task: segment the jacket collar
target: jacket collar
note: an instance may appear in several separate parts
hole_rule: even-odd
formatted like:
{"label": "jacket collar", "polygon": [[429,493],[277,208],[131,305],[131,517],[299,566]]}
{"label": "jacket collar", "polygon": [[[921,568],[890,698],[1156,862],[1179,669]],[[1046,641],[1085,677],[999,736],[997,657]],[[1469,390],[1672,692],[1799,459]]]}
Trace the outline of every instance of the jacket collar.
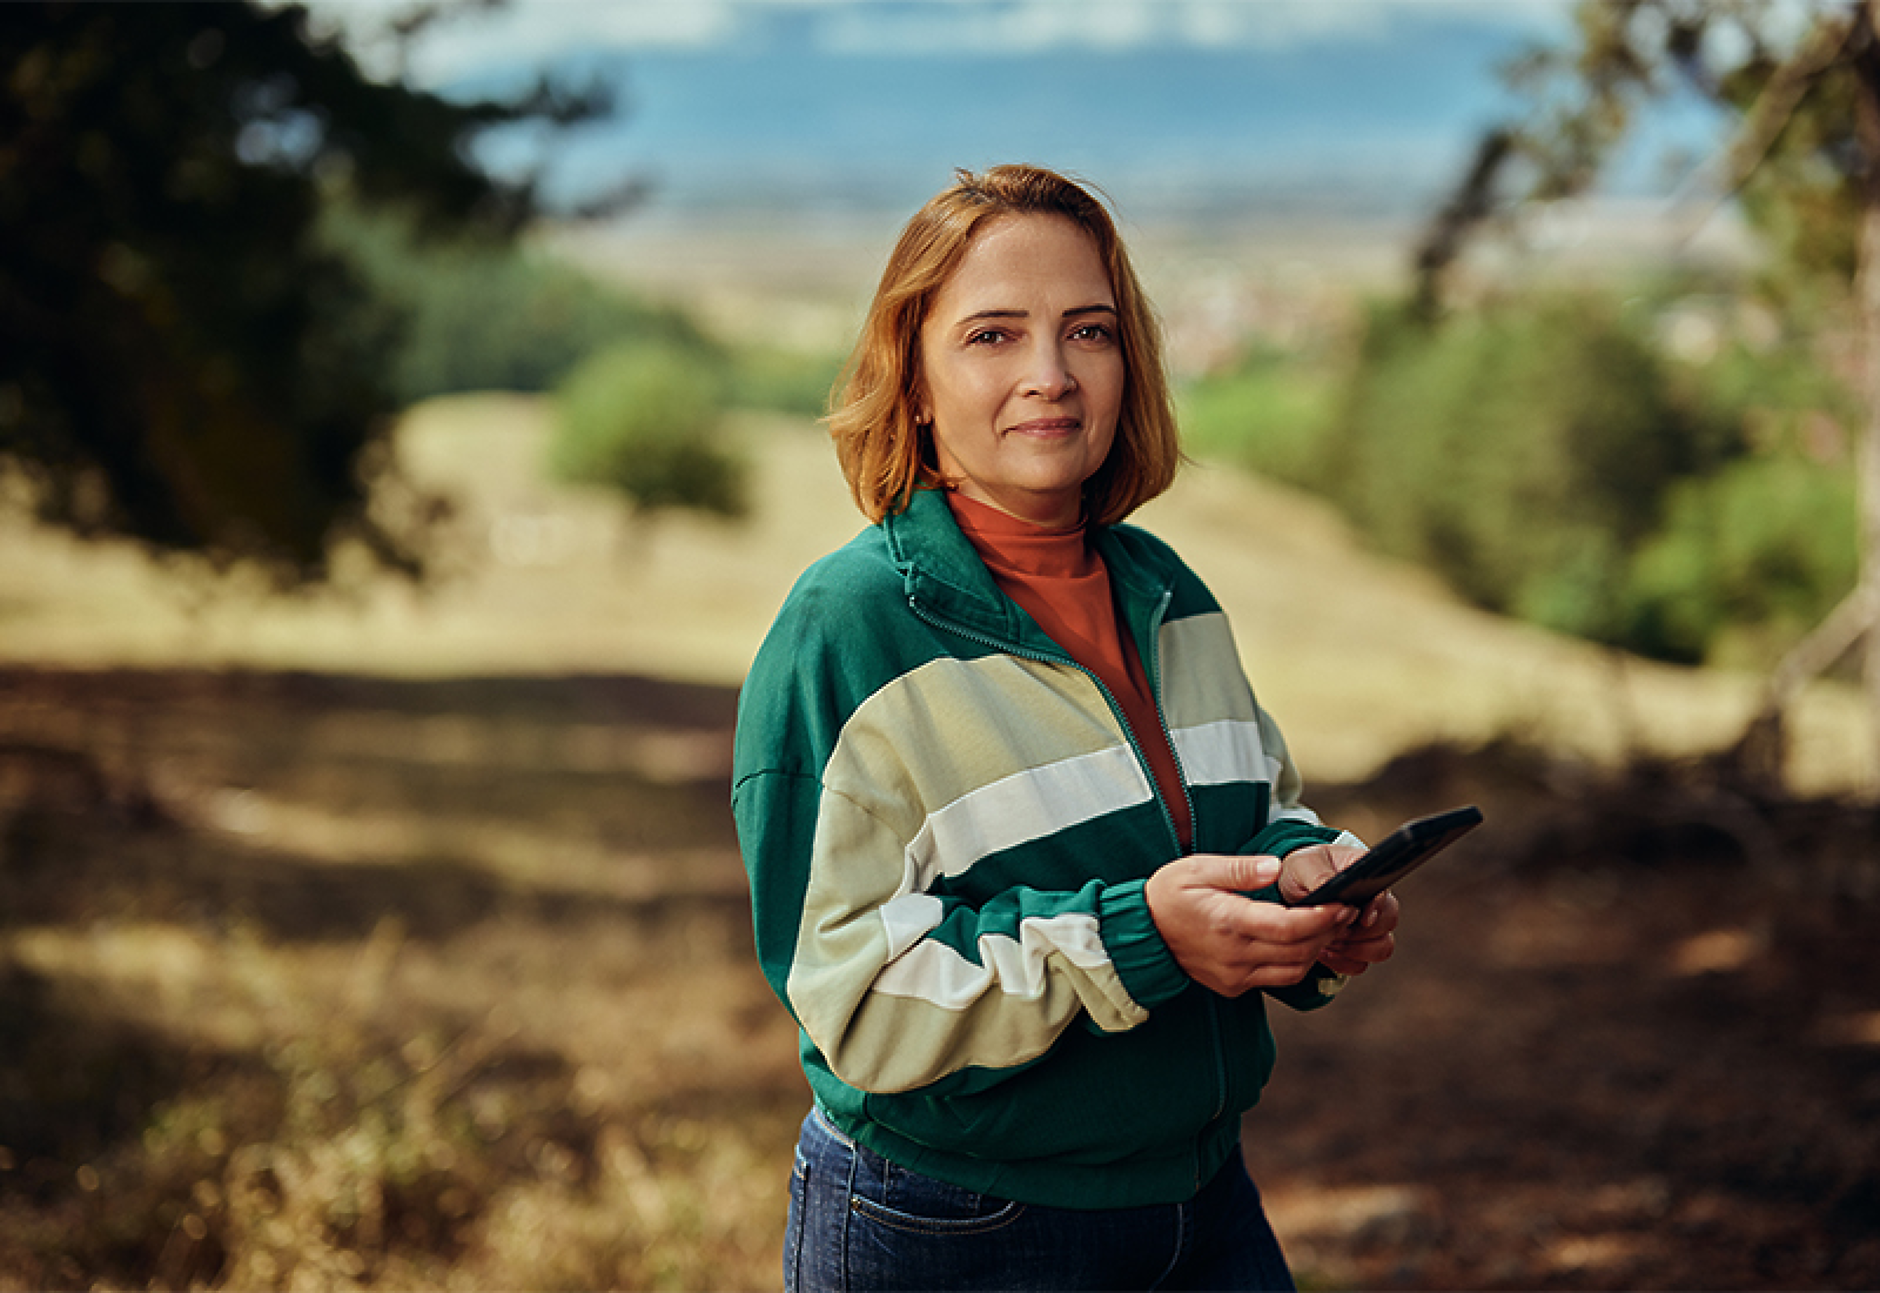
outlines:
{"label": "jacket collar", "polygon": [[[907,597],[915,608],[998,643],[1062,658],[1064,653],[1027,614],[1001,592],[969,540],[961,533],[943,494],[936,489],[916,489],[904,511],[887,516],[882,523],[890,558],[903,576]],[[1158,616],[1177,572],[1130,527],[1092,526],[1090,538],[1106,564],[1128,626],[1141,646],[1153,632],[1150,621]]]}

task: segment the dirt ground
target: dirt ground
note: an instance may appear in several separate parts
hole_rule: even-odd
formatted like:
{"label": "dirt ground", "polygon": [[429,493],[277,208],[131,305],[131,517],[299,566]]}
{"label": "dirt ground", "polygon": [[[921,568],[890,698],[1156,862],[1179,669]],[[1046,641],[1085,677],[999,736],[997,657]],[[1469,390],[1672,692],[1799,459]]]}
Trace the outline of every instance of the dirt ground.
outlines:
{"label": "dirt ground", "polygon": [[1406,915],[1398,954],[1320,1015],[1275,1017],[1282,1044],[1278,1076],[1248,1124],[1249,1156],[1296,1267],[1334,1286],[1445,1288],[1872,1288],[1880,1286],[1880,815],[1849,805],[1758,799],[1714,765],[1646,766],[1621,779],[1548,764],[1534,753],[1500,747],[1464,754],[1438,750],[1402,758],[1370,784],[1318,796],[1329,818],[1377,825],[1445,803],[1480,802],[1489,824],[1399,888]]}
{"label": "dirt ground", "polygon": [[[787,1148],[802,1104],[786,1029],[748,962],[749,929],[724,804],[733,695],[725,689],[602,677],[406,682],[332,675],[0,668],[0,1231],[0,1288],[222,1286],[772,1286]],[[1374,838],[1399,819],[1459,802],[1480,803],[1489,825],[1399,889],[1406,913],[1399,954],[1318,1015],[1276,1012],[1281,1068],[1248,1126],[1249,1158],[1297,1274],[1307,1288],[1880,1288],[1880,817],[1869,807],[1766,796],[1714,764],[1657,764],[1612,777],[1512,746],[1409,754],[1362,786],[1319,788],[1324,815]],[[243,1135],[272,1136],[279,1162],[295,1087],[194,1135],[188,1167],[151,1168],[194,1083],[225,1097],[283,1071],[268,1018],[232,1025],[212,965],[235,950],[317,998],[328,955],[342,988],[384,947],[388,919],[398,929],[398,968],[376,980],[402,1004],[379,1015],[407,1080],[430,1070],[409,1056],[438,1019],[475,1019],[478,996],[509,993],[507,1040],[430,1111],[477,1121],[500,1094],[514,1130],[484,1135],[479,1167],[444,1153],[378,1230],[325,1211],[296,1247],[277,1235],[291,1179],[275,1181],[265,1227],[236,1208]],[[603,1250],[584,1232],[514,1230],[525,1183],[545,1211],[590,1208],[597,1234],[632,1213],[634,1252]],[[211,950],[192,978],[101,959],[126,930]],[[501,1252],[546,1235],[588,1262],[544,1273]]]}

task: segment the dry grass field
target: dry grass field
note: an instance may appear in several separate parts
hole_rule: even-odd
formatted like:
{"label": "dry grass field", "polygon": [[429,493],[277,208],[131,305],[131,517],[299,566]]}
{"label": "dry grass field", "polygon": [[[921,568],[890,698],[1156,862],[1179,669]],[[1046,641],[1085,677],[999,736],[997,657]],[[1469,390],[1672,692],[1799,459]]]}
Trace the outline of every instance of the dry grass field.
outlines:
{"label": "dry grass field", "polygon": [[[401,454],[415,480],[447,490],[458,502],[433,585],[420,589],[391,580],[351,580],[336,592],[280,601],[199,579],[169,579],[129,550],[98,549],[0,518],[0,660],[69,664],[294,669],[412,678],[491,674],[625,673],[735,687],[796,573],[861,528],[825,440],[808,422],[754,417],[741,428],[761,482],[755,515],[742,526],[678,515],[634,531],[611,498],[544,484],[540,472],[550,413],[539,397],[486,395],[437,400],[412,412],[401,431]],[[1757,702],[1756,678],[1658,666],[1539,632],[1469,608],[1419,571],[1372,557],[1322,503],[1226,469],[1199,463],[1137,519],[1175,545],[1206,577],[1233,618],[1254,685],[1285,728],[1311,779],[1353,781],[1403,749],[1433,740],[1476,742],[1510,731],[1606,763],[1636,754],[1679,755],[1711,749],[1734,738]],[[1825,685],[1808,694],[1797,712],[1789,779],[1805,793],[1850,790],[1873,775],[1854,691]]]}
{"label": "dry grass field", "polygon": [[[735,684],[792,577],[859,525],[822,438],[808,425],[754,418],[742,428],[763,480],[758,513],[741,528],[676,517],[632,532],[609,501],[541,484],[542,404],[488,395],[424,405],[400,429],[411,474],[459,495],[444,569],[424,590],[365,579],[287,603],[160,573],[130,551],[85,547],[9,520],[0,540],[0,1288],[775,1288],[789,1146],[806,1099],[787,1022],[757,974],[726,796]],[[1850,794],[1871,775],[1849,690],[1818,688],[1799,713],[1789,788],[1738,785],[1698,757],[1733,736],[1755,700],[1754,680],[1629,662],[1471,611],[1418,574],[1372,558],[1313,501],[1201,466],[1141,517],[1199,566],[1232,612],[1250,672],[1338,819],[1374,834],[1395,816],[1471,797],[1493,823],[1451,869],[1414,882],[1402,954],[1326,1016],[1283,1020],[1280,1079],[1248,1125],[1252,1160],[1302,1279],[1316,1287],[1870,1287],[1879,1280],[1880,828]]]}

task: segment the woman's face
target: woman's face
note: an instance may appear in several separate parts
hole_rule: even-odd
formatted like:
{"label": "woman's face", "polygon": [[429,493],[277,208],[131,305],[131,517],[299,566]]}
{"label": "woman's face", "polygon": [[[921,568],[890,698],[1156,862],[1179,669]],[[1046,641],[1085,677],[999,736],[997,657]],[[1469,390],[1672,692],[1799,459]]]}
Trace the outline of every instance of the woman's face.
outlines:
{"label": "woman's face", "polygon": [[1116,433],[1126,376],[1114,292],[1093,238],[1069,219],[1047,215],[1004,216],[978,231],[955,272],[934,298],[920,332],[920,421],[930,423],[940,472],[965,495],[1039,525],[1064,526],[1080,518],[1082,485],[1105,462]]}

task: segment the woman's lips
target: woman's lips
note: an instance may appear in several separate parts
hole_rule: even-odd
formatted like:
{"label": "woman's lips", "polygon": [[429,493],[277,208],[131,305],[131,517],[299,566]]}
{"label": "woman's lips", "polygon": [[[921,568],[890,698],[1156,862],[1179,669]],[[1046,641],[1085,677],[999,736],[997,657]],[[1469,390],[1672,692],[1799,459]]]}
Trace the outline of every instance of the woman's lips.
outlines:
{"label": "woman's lips", "polygon": [[1008,432],[1032,435],[1053,435],[1073,432],[1081,428],[1081,419],[1073,417],[1054,417],[1028,420],[1008,428]]}

